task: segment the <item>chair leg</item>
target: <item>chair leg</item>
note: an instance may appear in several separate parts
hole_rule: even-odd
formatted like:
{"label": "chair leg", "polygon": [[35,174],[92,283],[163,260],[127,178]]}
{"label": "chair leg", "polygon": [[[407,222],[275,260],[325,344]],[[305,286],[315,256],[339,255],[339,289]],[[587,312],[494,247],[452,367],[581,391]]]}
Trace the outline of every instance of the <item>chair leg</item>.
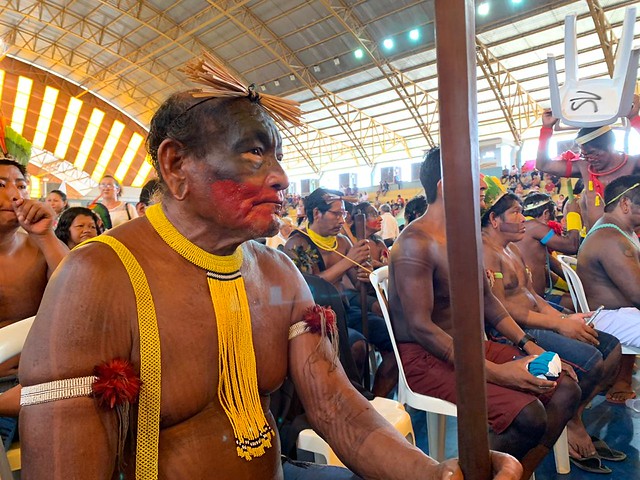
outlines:
{"label": "chair leg", "polygon": [[565,426],[565,428],[558,439],[554,446],[554,456],[555,460],[556,470],[558,474],[566,474],[570,473],[570,464],[568,446],[567,430]]}
{"label": "chair leg", "polygon": [[438,462],[445,461],[446,420],[446,416],[430,412],[427,412],[427,428],[429,448],[429,455]]}

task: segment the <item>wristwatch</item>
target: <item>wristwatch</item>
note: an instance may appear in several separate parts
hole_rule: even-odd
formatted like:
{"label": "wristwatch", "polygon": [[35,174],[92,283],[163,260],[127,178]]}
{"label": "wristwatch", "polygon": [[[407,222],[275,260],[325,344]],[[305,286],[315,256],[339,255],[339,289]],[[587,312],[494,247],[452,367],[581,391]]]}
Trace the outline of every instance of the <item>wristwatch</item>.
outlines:
{"label": "wristwatch", "polygon": [[517,344],[517,347],[522,350],[523,350],[525,345],[530,341],[537,344],[537,340],[532,336],[527,333],[524,334],[524,335]]}

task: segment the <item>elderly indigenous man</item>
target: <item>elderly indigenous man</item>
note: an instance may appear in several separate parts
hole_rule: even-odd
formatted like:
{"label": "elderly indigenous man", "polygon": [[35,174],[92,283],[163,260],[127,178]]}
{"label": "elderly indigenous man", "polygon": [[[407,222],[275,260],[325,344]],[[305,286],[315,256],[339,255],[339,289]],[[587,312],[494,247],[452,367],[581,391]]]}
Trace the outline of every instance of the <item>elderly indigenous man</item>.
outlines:
{"label": "elderly indigenous man", "polygon": [[560,311],[564,307],[571,308],[571,298],[566,295],[556,295],[552,291],[556,282],[553,278],[563,278],[559,262],[550,252],[555,251],[569,255],[577,253],[580,240],[580,232],[582,225],[580,214],[574,211],[577,204],[573,201],[568,208],[572,209],[567,215],[567,234],[563,235],[561,225],[555,221],[556,206],[549,195],[533,192],[524,198],[523,205],[523,213],[525,217],[525,234],[519,246],[526,265],[530,268],[534,292]]}
{"label": "elderly indigenous man", "polygon": [[[427,152],[421,168],[420,177],[429,206],[425,214],[404,228],[391,251],[389,285],[389,306],[400,353],[409,386],[417,392],[456,402],[452,319],[449,292],[449,276],[439,147]],[[527,337],[492,294],[485,279],[484,296],[485,319],[515,343],[520,348],[489,341],[485,343],[488,415],[490,427],[490,442],[493,449],[510,453],[520,459],[524,467],[523,480],[528,478],[553,446],[577,406],[580,393],[577,384],[563,374],[557,382],[535,377],[526,368],[533,359],[544,351]]]}
{"label": "elderly indigenous man", "polygon": [[[615,136],[609,125],[593,128],[581,128],[575,141],[580,147],[580,156],[576,157],[570,152],[560,160],[554,161],[549,158],[548,149],[548,141],[553,133],[553,127],[559,120],[551,115],[551,110],[546,110],[543,115],[536,164],[537,170],[559,176],[582,178],[586,187],[581,200],[581,207],[583,219],[588,229],[601,217],[604,211],[604,189],[608,183],[621,176],[640,173],[639,159],[640,155],[631,156],[615,150]],[[640,118],[638,114],[640,107],[640,98],[635,94],[632,107],[627,117],[634,128],[640,132]]]}
{"label": "elderly indigenous man", "polygon": [[[316,275],[333,284],[340,292],[353,293],[355,286],[361,281],[369,283],[368,273],[364,268],[369,269],[371,256],[369,240],[361,239],[354,246],[347,237],[339,233],[345,223],[346,213],[341,191],[328,190],[319,188],[305,198],[305,209],[308,221],[307,229],[293,230],[283,250],[290,256],[301,271]],[[359,301],[359,296],[355,295],[351,297],[347,310],[349,328],[357,330],[362,330],[362,308],[366,308],[368,312],[369,341],[381,351],[382,362],[377,370],[372,391],[375,395],[386,397],[397,383],[397,367],[389,335],[383,318],[373,313],[375,297],[368,297],[367,305],[355,305],[355,300]]]}
{"label": "elderly indigenous man", "polygon": [[[53,223],[56,216],[52,209],[46,204],[29,199],[27,176],[25,166],[2,155],[0,159],[0,328],[36,314],[49,278],[58,265],[68,252],[68,248],[58,240],[53,231]],[[20,389],[15,376],[18,364],[18,356],[0,365],[0,391],[4,393],[0,397],[0,416],[7,415],[0,419],[0,432],[6,447],[11,443],[17,429],[17,418],[8,418],[18,414]]]}
{"label": "elderly indigenous man", "polygon": [[484,251],[484,264],[493,292],[516,322],[522,327],[531,341],[536,341],[542,348],[555,352],[575,369],[582,392],[580,407],[567,426],[571,459],[575,465],[586,470],[610,474],[610,468],[601,465],[600,458],[617,461],[627,458],[624,453],[614,451],[605,446],[601,440],[589,436],[581,419],[583,409],[596,394],[613,383],[618,369],[621,356],[620,344],[614,336],[596,330],[585,322],[589,314],[579,313],[564,315],[552,307],[534,291],[530,272],[516,243],[525,237],[525,220],[519,198],[511,193],[505,193],[500,189],[499,180],[487,182],[481,220]]}
{"label": "elderly indigenous man", "polygon": [[[605,309],[593,320],[596,328],[616,336],[622,344],[640,348],[640,275],[640,245],[635,231],[640,225],[640,175],[619,177],[607,186],[604,193],[605,213],[596,223],[587,236],[579,250],[577,271],[582,281],[589,304],[593,306],[603,305]],[[624,355],[619,376],[607,396],[608,401],[615,403],[622,403],[629,398],[635,398],[636,394],[631,387],[631,380],[635,355]]]}
{"label": "elderly indigenous man", "polygon": [[[153,116],[147,146],[164,190],[161,203],[147,208],[145,217],[132,220],[71,253],[51,281],[23,353],[21,371],[24,382],[21,428],[24,478],[39,479],[112,479],[135,478],[162,479],[283,479],[283,472],[274,418],[269,412],[269,395],[290,374],[313,426],[330,444],[347,465],[364,478],[404,479],[409,478],[463,478],[455,462],[437,464],[403,439],[348,382],[327,340],[318,333],[331,329],[332,312],[316,307],[298,270],[281,252],[246,240],[273,234],[288,180],[281,167],[282,141],[271,115],[280,120],[285,100],[270,97],[263,99],[250,89],[222,87],[172,95]],[[493,453],[494,465],[503,472],[496,478],[513,479],[520,471],[515,461]],[[127,431],[135,408],[138,420],[135,451]],[[201,74],[214,85],[225,73],[216,70]],[[138,404],[131,407],[141,380]],[[104,295],[105,278],[113,288]],[[345,478],[333,472],[328,478]]]}

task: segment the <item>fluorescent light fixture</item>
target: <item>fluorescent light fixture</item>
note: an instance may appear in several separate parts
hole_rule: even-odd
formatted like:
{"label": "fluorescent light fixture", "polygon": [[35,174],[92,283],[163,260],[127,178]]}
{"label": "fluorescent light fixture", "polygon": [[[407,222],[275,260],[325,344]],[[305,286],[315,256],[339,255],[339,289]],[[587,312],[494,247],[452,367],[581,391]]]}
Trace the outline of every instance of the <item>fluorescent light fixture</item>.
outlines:
{"label": "fluorescent light fixture", "polygon": [[477,11],[478,15],[485,16],[489,13],[490,9],[490,4],[487,2],[483,2],[478,6]]}
{"label": "fluorescent light fixture", "polygon": [[418,29],[413,29],[409,32],[409,36],[410,40],[415,41],[417,41],[420,37],[420,30]]}
{"label": "fluorescent light fixture", "polygon": [[133,160],[144,140],[142,136],[134,132],[130,140],[126,150],[119,165],[116,170],[114,176],[118,181],[122,182]]}
{"label": "fluorescent light fixture", "polygon": [[334,65],[339,66],[340,64],[340,59],[336,57],[335,59],[334,57],[333,63],[334,61]]}
{"label": "fluorescent light fixture", "polygon": [[104,118],[105,114],[104,112],[94,107],[88,124],[78,151],[74,164],[75,168],[81,171],[83,170],[92,148],[101,124]]}
{"label": "fluorescent light fixture", "polygon": [[67,109],[63,123],[54,154],[58,159],[65,159],[70,140],[75,128],[75,127],[83,102],[75,97],[71,97]]}
{"label": "fluorescent light fixture", "polygon": [[33,80],[26,77],[20,76],[18,80],[18,84],[12,117],[11,127],[20,134],[22,134],[26,117],[31,91],[33,84]]}
{"label": "fluorescent light fixture", "polygon": [[43,149],[44,147],[58,96],[60,90],[47,86],[45,90],[43,101],[39,115],[33,142],[33,145],[39,148]]}
{"label": "fluorescent light fixture", "polygon": [[124,129],[124,124],[121,122],[116,120],[113,124],[98,160],[96,167],[95,167],[91,176],[97,183],[102,178],[107,166],[110,162],[121,135]]}
{"label": "fluorescent light fixture", "polygon": [[295,75],[291,74],[289,77],[290,81],[296,81],[296,79]]}
{"label": "fluorescent light fixture", "polygon": [[313,67],[313,71],[317,73],[321,71],[321,69],[319,65],[314,65]]}
{"label": "fluorescent light fixture", "polygon": [[266,86],[264,85],[260,85],[260,87],[262,91],[266,91]]}
{"label": "fluorescent light fixture", "polygon": [[280,86],[280,82],[277,80],[275,80],[274,83],[275,86],[278,87]]}
{"label": "fluorescent light fixture", "polygon": [[510,0],[513,2],[511,3],[518,4],[522,3],[522,0]]}
{"label": "fluorescent light fixture", "polygon": [[394,43],[393,39],[389,38],[388,38],[383,41],[383,45],[385,49],[389,50],[393,48],[394,47]]}
{"label": "fluorescent light fixture", "polygon": [[358,59],[359,59],[363,58],[364,54],[363,50],[361,49],[356,49],[354,52],[355,57]]}
{"label": "fluorescent light fixture", "polygon": [[145,156],[145,160],[140,167],[131,185],[138,188],[143,186],[147,177],[152,169],[151,159],[149,155]]}

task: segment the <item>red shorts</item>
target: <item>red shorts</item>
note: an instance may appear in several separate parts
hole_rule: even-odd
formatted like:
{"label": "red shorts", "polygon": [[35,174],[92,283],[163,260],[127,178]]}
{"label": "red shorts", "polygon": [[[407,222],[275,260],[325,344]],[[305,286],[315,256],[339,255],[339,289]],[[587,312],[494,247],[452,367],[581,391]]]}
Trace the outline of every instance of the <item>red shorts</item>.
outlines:
{"label": "red shorts", "polygon": [[[455,375],[453,366],[430,354],[419,345],[411,343],[399,343],[398,347],[403,367],[409,386],[417,393],[439,398],[456,403],[456,392]],[[521,391],[493,384],[488,382],[486,390],[488,410],[488,421],[494,433],[499,434],[506,430],[511,423],[524,407],[538,399],[545,405],[552,397],[553,392],[539,396]],[[522,351],[512,346],[489,341],[485,341],[485,358],[493,363],[500,364],[512,361],[514,356],[522,356]]]}

